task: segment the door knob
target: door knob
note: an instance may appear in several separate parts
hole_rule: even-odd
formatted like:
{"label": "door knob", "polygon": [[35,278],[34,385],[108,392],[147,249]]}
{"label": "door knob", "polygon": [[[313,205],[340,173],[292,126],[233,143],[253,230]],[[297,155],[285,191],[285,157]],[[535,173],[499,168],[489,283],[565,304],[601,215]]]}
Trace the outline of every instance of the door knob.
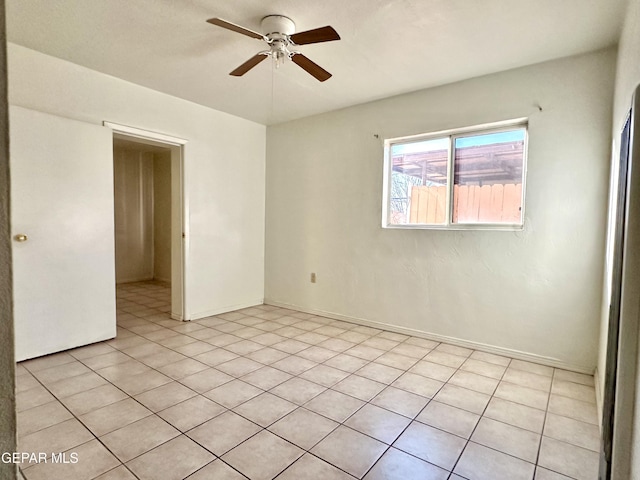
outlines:
{"label": "door knob", "polygon": [[24,242],[28,240],[28,238],[26,234],[17,234],[14,236],[14,240],[17,242]]}

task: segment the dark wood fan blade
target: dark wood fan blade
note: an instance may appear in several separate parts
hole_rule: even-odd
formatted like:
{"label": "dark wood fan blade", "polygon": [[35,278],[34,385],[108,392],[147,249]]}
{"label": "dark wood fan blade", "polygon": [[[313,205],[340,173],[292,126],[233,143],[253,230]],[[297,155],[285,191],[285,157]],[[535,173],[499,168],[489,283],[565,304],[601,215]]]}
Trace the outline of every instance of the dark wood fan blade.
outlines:
{"label": "dark wood fan blade", "polygon": [[329,41],[340,40],[340,37],[336,31],[330,26],[327,26],[315,29],[292,34],[290,37],[293,42],[298,45],[303,45],[308,44],[325,42]]}
{"label": "dark wood fan blade", "polygon": [[257,54],[231,72],[230,71],[230,75],[235,76],[241,76],[248,72],[251,69],[267,58],[267,55],[263,54]]}
{"label": "dark wood fan blade", "polygon": [[265,39],[263,35],[243,27],[224,20],[219,18],[212,18],[207,20],[208,23],[242,34],[250,37],[262,40]]}
{"label": "dark wood fan blade", "polygon": [[295,63],[311,75],[321,82],[328,80],[332,75],[321,67],[300,53],[293,55],[292,60]]}

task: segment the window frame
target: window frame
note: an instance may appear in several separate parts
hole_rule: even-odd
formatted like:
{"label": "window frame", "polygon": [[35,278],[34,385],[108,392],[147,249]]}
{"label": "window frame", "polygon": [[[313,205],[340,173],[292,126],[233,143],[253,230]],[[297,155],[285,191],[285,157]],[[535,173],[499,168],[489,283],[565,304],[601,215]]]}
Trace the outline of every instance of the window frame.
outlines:
{"label": "window frame", "polygon": [[[387,229],[465,230],[520,231],[524,230],[527,167],[528,153],[528,118],[520,118],[504,121],[401,137],[390,138],[384,139],[384,156],[382,216],[382,228]],[[457,138],[509,131],[523,128],[524,134],[521,204],[521,222],[517,223],[453,223],[453,208],[455,153],[455,142]],[[399,144],[406,144],[444,138],[448,138],[448,150],[445,213],[445,224],[427,224],[423,223],[405,224],[390,224],[392,162],[391,151],[393,146]]]}

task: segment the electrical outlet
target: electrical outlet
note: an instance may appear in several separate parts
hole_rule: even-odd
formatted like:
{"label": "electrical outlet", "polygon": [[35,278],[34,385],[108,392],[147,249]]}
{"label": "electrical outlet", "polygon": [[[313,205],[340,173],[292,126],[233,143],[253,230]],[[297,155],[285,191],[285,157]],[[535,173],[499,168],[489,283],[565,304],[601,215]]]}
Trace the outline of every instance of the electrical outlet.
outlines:
{"label": "electrical outlet", "polygon": [[314,272],[310,274],[310,279],[311,283],[316,283],[316,273]]}

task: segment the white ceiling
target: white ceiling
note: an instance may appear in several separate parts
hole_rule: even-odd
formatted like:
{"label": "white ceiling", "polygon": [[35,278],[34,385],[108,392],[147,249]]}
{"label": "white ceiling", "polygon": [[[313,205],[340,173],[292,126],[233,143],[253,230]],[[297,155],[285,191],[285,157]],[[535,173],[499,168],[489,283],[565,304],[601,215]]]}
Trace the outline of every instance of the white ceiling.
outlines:
{"label": "white ceiling", "polygon": [[[277,123],[411,91],[610,46],[617,43],[627,0],[219,0],[7,0],[7,32],[10,41],[138,84],[264,124]],[[331,24],[343,40],[299,47],[300,51],[334,75],[322,84],[289,61],[277,71],[267,60],[241,78],[231,77],[227,73],[264,48],[263,42],[205,23],[208,18],[219,17],[260,32],[260,19],[269,14],[283,14],[295,20],[298,32]]]}

